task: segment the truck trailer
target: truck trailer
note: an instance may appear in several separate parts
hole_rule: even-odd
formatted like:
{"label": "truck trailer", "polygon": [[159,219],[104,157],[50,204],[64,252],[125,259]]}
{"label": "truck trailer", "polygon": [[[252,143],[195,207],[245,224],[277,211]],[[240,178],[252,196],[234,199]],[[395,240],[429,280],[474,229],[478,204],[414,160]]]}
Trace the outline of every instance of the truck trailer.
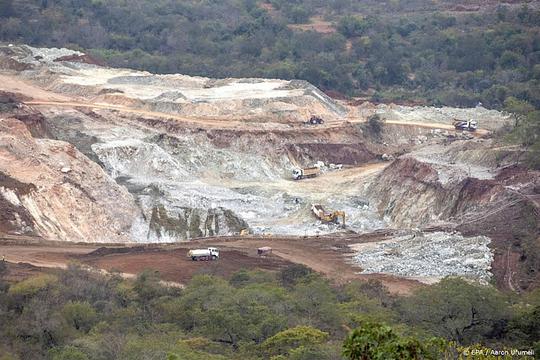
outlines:
{"label": "truck trailer", "polygon": [[320,168],[315,166],[315,167],[302,168],[298,168],[293,170],[293,179],[296,180],[300,180],[306,178],[310,178],[318,176],[320,173]]}
{"label": "truck trailer", "polygon": [[198,249],[190,250],[187,255],[189,257],[194,261],[208,261],[215,260],[219,259],[219,252],[218,248],[210,247],[206,249]]}

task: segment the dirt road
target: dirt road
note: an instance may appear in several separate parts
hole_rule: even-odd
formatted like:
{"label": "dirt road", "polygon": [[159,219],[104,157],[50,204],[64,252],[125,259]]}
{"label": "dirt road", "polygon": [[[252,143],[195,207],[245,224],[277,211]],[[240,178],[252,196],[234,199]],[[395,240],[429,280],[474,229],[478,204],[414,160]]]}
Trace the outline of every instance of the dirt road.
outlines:
{"label": "dirt road", "polygon": [[42,101],[49,101],[54,102],[69,101],[73,100],[70,97],[42,89],[30,83],[24,81],[16,77],[0,74],[0,90],[16,93],[20,94],[26,97],[34,99],[39,99]]}
{"label": "dirt road", "polygon": [[[415,127],[428,128],[449,130],[453,132],[460,131],[455,129],[455,127],[451,124],[447,124],[435,122],[419,122],[405,121],[389,120],[384,121],[385,124],[394,125],[411,126]],[[490,134],[490,131],[485,129],[477,129],[476,131],[471,133],[475,136],[482,136]],[[346,120],[351,123],[364,123],[367,121],[364,119],[350,119],[350,118]]]}
{"label": "dirt road", "polygon": [[[346,244],[361,241],[377,241],[376,237],[372,235],[304,237],[267,237],[257,236],[204,238],[187,243],[135,246],[98,246],[94,244],[67,244],[63,246],[45,243],[41,245],[35,244],[0,243],[0,251],[10,263],[23,263],[44,268],[66,268],[70,262],[80,263],[98,270],[102,269],[108,272],[119,272],[126,277],[132,277],[146,269],[151,269],[159,271],[163,280],[177,284],[186,284],[195,274],[213,274],[227,277],[241,269],[272,271],[277,271],[293,263],[305,265],[333,280],[337,285],[356,280],[379,279],[393,293],[408,294],[414,289],[422,286],[419,282],[386,275],[363,275],[357,273],[361,270],[348,262],[351,253]],[[214,262],[194,262],[186,256],[189,249],[217,246],[221,252],[221,258]],[[270,246],[274,250],[270,256],[261,257],[257,255],[257,247]]]}
{"label": "dirt road", "polygon": [[[168,113],[158,112],[132,108],[126,106],[107,103],[98,103],[88,100],[75,97],[71,97],[43,89],[33,84],[12,76],[0,74],[0,82],[2,90],[20,94],[31,99],[25,102],[26,105],[38,106],[99,109],[134,114],[143,117],[150,117],[170,119],[188,124],[202,125],[210,127],[227,128],[237,128],[252,125],[260,129],[261,123],[256,119],[240,119],[236,120],[195,117],[189,117]],[[442,129],[455,131],[454,127],[450,124],[446,124],[431,122],[387,121],[386,124]],[[358,118],[348,118],[344,121],[328,121],[319,127],[332,128],[343,126],[346,122],[353,123],[362,123],[367,120]],[[489,131],[484,129],[478,129],[474,135],[481,136],[489,134]],[[275,123],[274,126],[287,128],[286,124],[281,124]]]}
{"label": "dirt road", "polygon": [[[188,117],[167,113],[157,112],[131,108],[119,105],[115,105],[106,103],[95,103],[64,101],[52,101],[32,100],[24,103],[32,106],[39,106],[62,107],[75,108],[80,107],[92,109],[99,109],[123,112],[138,115],[144,117],[152,117],[169,119],[182,122],[220,128],[240,128],[250,124],[258,128],[261,126],[260,122],[247,119],[241,120],[203,118]],[[442,129],[456,131],[453,125],[433,122],[386,121],[385,124],[438,129]],[[332,128],[343,126],[346,122],[353,123],[365,123],[366,119],[348,119],[345,121],[330,121],[319,127]],[[475,136],[481,136],[488,135],[490,131],[483,129],[479,129],[472,133]]]}

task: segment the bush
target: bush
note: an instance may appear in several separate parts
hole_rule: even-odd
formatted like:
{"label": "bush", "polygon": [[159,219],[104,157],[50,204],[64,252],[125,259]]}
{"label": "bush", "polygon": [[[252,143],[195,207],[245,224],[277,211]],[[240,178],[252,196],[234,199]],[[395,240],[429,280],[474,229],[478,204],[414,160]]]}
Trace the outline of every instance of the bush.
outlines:
{"label": "bush", "polygon": [[360,327],[352,331],[344,341],[343,350],[344,357],[351,360],[399,359],[405,360],[430,359],[436,359],[436,357],[431,355],[425,346],[416,339],[412,338],[399,337],[390,327],[376,323],[365,323]]}
{"label": "bush", "polygon": [[371,133],[377,137],[380,137],[382,133],[383,129],[384,122],[381,118],[379,114],[375,114],[371,116],[370,116],[367,121],[368,128]]}
{"label": "bush", "polygon": [[299,282],[306,279],[310,275],[312,274],[312,270],[304,265],[300,264],[294,264],[287,267],[280,272],[280,279],[283,286],[287,287],[291,287],[295,285]]}
{"label": "bush", "polygon": [[7,271],[7,263],[4,261],[0,261],[0,276]]}
{"label": "bush", "polygon": [[22,281],[14,285],[9,288],[9,295],[16,297],[30,297],[35,295],[39,292],[46,289],[50,286],[57,283],[57,279],[54,275],[43,274]]}
{"label": "bush", "polygon": [[97,316],[95,309],[87,302],[73,302],[69,301],[62,309],[62,314],[69,325],[73,326],[76,330],[80,330],[85,332],[89,331],[93,324],[96,322]]}
{"label": "bush", "polygon": [[459,278],[445,278],[439,283],[429,287],[418,290],[414,295],[403,300],[401,304],[402,318],[410,325],[421,327],[433,334],[451,340],[456,341],[460,344],[470,344],[478,341],[492,332],[496,325],[507,320],[509,316],[504,298],[493,287],[471,284]]}
{"label": "bush", "polygon": [[52,349],[49,353],[51,360],[89,360],[88,356],[81,351],[75,347],[71,346],[67,346],[59,349]]}
{"label": "bush", "polygon": [[362,17],[358,16],[346,16],[341,18],[337,26],[338,31],[346,37],[349,38],[359,36],[361,36],[367,28],[367,23]]}
{"label": "bush", "polygon": [[294,328],[288,329],[278,333],[265,341],[262,346],[266,353],[272,355],[286,355],[290,350],[299,348],[321,344],[328,339],[328,333],[319,330],[308,326],[299,326]]}

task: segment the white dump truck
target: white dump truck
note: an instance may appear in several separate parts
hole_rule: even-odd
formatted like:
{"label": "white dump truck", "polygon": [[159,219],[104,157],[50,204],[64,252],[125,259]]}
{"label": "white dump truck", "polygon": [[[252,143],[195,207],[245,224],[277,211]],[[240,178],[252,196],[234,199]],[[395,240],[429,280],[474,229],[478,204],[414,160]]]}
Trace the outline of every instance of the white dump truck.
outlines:
{"label": "white dump truck", "polygon": [[300,180],[306,178],[310,178],[315,177],[320,174],[320,168],[315,166],[316,167],[301,168],[297,168],[293,170],[293,179],[296,180]]}
{"label": "white dump truck", "polygon": [[210,247],[206,249],[194,249],[189,251],[187,255],[189,257],[194,261],[206,261],[215,260],[219,259],[219,252],[218,248]]}
{"label": "white dump truck", "polygon": [[477,128],[477,121],[471,119],[466,121],[456,120],[453,123],[453,124],[456,130],[462,130],[474,132]]}

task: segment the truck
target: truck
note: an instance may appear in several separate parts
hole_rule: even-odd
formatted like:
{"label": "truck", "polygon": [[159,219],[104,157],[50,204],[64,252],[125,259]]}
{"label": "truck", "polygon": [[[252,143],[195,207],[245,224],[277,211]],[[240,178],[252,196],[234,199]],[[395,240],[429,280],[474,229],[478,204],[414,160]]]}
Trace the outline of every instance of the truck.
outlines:
{"label": "truck", "polygon": [[314,115],[312,116],[311,116],[309,120],[304,123],[307,125],[319,125],[324,124],[324,120],[321,117]]}
{"label": "truck", "polygon": [[318,167],[310,167],[306,168],[297,168],[293,170],[293,179],[296,180],[300,180],[306,178],[310,178],[318,176],[320,173],[320,168]]}
{"label": "truck", "polygon": [[214,247],[210,247],[206,249],[194,249],[189,251],[187,255],[189,257],[194,261],[206,261],[215,260],[219,259],[219,250]]}
{"label": "truck", "polygon": [[454,120],[453,124],[456,130],[463,130],[472,131],[470,132],[476,131],[477,127],[477,121],[471,119],[466,121],[458,120]]}

